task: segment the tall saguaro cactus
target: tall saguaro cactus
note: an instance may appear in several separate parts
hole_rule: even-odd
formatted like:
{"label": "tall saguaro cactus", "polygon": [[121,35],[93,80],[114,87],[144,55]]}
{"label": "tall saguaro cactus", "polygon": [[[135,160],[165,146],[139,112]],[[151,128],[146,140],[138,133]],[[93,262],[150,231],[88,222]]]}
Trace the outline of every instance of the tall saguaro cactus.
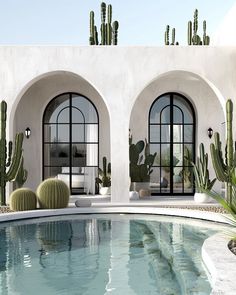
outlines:
{"label": "tall saguaro cactus", "polygon": [[[101,5],[101,22],[100,31],[101,35],[100,40],[100,45],[117,45],[118,41],[118,31],[119,25],[118,21],[114,21],[112,24],[112,5],[110,5],[106,6],[106,3],[102,2]],[[99,45],[98,37],[97,28],[95,25],[94,18],[94,13],[92,10],[90,13],[90,36],[89,41],[90,45]],[[107,18],[107,23],[106,21]]]}
{"label": "tall saguaro cactus", "polygon": [[0,104],[0,205],[6,205],[6,184],[8,181],[12,181],[16,178],[19,168],[21,164],[23,151],[22,149],[23,137],[23,133],[16,134],[15,139],[15,144],[14,151],[12,151],[12,143],[13,142],[9,141],[8,146],[8,150],[7,152],[6,135],[6,130],[7,108],[7,104],[4,100]]}
{"label": "tall saguaro cactus", "polygon": [[233,102],[229,99],[226,103],[226,117],[227,125],[226,136],[225,159],[223,159],[223,154],[221,146],[222,146],[220,139],[219,133],[216,132],[214,135],[215,142],[210,145],[211,154],[213,166],[218,180],[226,183],[226,195],[227,201],[231,206],[232,202],[232,177],[234,176],[236,167],[236,163],[234,159],[236,159],[236,153],[234,150],[232,126],[233,116]]}

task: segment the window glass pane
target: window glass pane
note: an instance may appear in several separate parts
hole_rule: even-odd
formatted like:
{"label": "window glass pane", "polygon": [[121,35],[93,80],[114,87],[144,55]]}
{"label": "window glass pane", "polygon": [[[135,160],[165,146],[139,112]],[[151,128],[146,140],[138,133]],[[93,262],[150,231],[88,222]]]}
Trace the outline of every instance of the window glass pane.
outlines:
{"label": "window glass pane", "polygon": [[193,117],[192,110],[189,104],[183,97],[176,95],[174,95],[173,104],[181,109],[184,115],[184,123],[193,123]]}
{"label": "window glass pane", "polygon": [[77,166],[82,167],[86,166],[86,144],[73,144],[72,147],[72,166],[75,167]]}
{"label": "window glass pane", "polygon": [[158,167],[154,167],[153,170],[153,171],[150,177],[150,187],[151,193],[169,193],[170,191],[170,185],[169,176],[169,172],[166,172],[162,169]]}
{"label": "window glass pane", "polygon": [[161,142],[170,142],[170,125],[161,125]]}
{"label": "window glass pane", "polygon": [[184,141],[187,142],[193,142],[194,140],[193,135],[194,137],[193,132],[193,125],[184,125]]}
{"label": "window glass pane", "polygon": [[179,143],[183,141],[183,125],[173,125],[173,142],[177,142]]}
{"label": "window glass pane", "polygon": [[51,166],[69,166],[70,161],[69,160],[69,144],[44,144],[44,165]]}
{"label": "window glass pane", "polygon": [[52,124],[48,125],[44,125],[44,141],[47,142],[69,142],[69,124]]}
{"label": "window glass pane", "polygon": [[72,142],[98,142],[98,124],[73,124],[72,127]]}
{"label": "window glass pane", "polygon": [[[72,104],[73,108],[72,115],[72,123],[98,123],[97,113],[92,103],[87,99],[82,96],[77,95],[73,95],[72,98]],[[82,113],[83,115],[83,116],[81,115]]]}
{"label": "window glass pane", "polygon": [[[168,94],[157,99],[153,105],[150,114],[150,123],[160,123],[160,114],[163,109],[168,105],[170,104],[170,98]],[[169,116],[167,112],[165,115],[166,117],[165,119],[163,116],[162,120],[169,122]]]}
{"label": "window glass pane", "polygon": [[157,153],[157,155],[154,161],[154,166],[159,166],[160,164],[160,160],[159,162],[160,156],[160,144],[150,144],[150,153],[152,154]]}
{"label": "window glass pane", "polygon": [[183,166],[183,145],[181,144],[173,144],[173,164],[174,168],[176,166]]}
{"label": "window glass pane", "polygon": [[184,158],[184,166],[192,166],[190,162],[193,161],[193,144],[186,144],[183,146],[184,150],[183,148]]}
{"label": "window glass pane", "polygon": [[182,109],[181,109],[178,107],[174,105],[173,106],[173,123],[175,124],[177,123],[182,124],[184,121],[184,115]]}
{"label": "window glass pane", "polygon": [[61,172],[62,167],[44,167],[44,179],[46,179],[52,177],[57,177]]}
{"label": "window glass pane", "polygon": [[170,123],[170,107],[168,106],[166,107],[161,111],[160,118],[161,121],[160,122],[161,124],[166,123]]}
{"label": "window glass pane", "polygon": [[44,122],[47,123],[69,123],[69,94],[67,94],[59,96],[51,101],[47,107],[45,113],[44,118]]}
{"label": "window glass pane", "polygon": [[158,125],[150,125],[150,142],[160,142],[160,127],[162,126]]}

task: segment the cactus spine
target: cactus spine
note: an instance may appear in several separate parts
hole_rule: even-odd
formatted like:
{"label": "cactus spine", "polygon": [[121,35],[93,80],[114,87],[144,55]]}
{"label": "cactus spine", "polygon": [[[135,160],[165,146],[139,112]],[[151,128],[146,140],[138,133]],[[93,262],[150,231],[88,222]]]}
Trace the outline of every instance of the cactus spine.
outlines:
{"label": "cactus spine", "polygon": [[[106,6],[106,3],[102,2],[101,5],[101,14],[100,39],[101,37],[100,45],[117,45],[118,41],[118,29],[119,25],[118,21],[114,21],[112,24],[112,5],[110,5]],[[92,10],[90,13],[90,31],[89,44],[92,45],[99,45],[97,28],[95,25],[94,18],[94,13]],[[106,19],[107,17],[107,21],[106,23]]]}
{"label": "cactus spine", "polygon": [[22,149],[23,137],[23,133],[16,134],[15,139],[15,143],[14,152],[12,152],[12,143],[13,142],[9,141],[8,146],[8,155],[7,157],[6,134],[6,130],[7,108],[7,103],[3,100],[0,105],[0,125],[1,123],[0,130],[0,205],[6,205],[6,183],[9,181],[13,181],[17,175],[19,168],[21,164],[23,151]]}
{"label": "cactus spine", "polygon": [[221,147],[222,145],[220,139],[219,133],[216,132],[214,135],[214,140],[215,142],[210,145],[211,154],[213,166],[218,180],[226,183],[226,197],[227,201],[231,206],[232,202],[232,177],[234,176],[236,165],[234,159],[236,159],[236,152],[234,151],[233,140],[232,126],[233,116],[233,102],[229,99],[226,103],[226,118],[227,122],[226,139],[225,155],[225,159],[223,159],[223,155]]}
{"label": "cactus spine", "polygon": [[200,159],[198,156],[197,159],[196,164],[192,163],[193,167],[193,171],[195,178],[195,183],[196,191],[199,193],[203,193],[205,189],[206,190],[211,190],[216,180],[216,178],[214,178],[211,182],[209,178],[208,163],[208,154],[206,153],[205,152],[203,143],[201,143],[199,147],[200,155]]}

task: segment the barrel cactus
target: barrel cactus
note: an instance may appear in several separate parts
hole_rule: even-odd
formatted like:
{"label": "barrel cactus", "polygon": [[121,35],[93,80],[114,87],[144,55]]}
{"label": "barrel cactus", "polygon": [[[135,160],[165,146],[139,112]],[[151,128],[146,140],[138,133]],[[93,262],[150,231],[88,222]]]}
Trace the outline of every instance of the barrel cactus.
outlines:
{"label": "barrel cactus", "polygon": [[10,209],[14,211],[18,211],[35,210],[37,206],[37,198],[35,193],[31,190],[27,188],[19,188],[12,192],[10,196]]}
{"label": "barrel cactus", "polygon": [[58,179],[54,178],[50,178],[45,180],[38,186],[37,190],[37,194],[40,207],[40,208],[47,209],[51,209],[64,208],[68,206],[70,191],[66,183]]}

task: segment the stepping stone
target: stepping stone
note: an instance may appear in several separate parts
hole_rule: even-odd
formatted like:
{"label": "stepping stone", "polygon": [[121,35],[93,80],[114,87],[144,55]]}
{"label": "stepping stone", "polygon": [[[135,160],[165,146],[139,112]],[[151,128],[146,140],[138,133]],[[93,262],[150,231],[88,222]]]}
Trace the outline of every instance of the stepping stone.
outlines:
{"label": "stepping stone", "polygon": [[78,207],[91,207],[91,200],[87,199],[80,199],[75,201],[75,206]]}

